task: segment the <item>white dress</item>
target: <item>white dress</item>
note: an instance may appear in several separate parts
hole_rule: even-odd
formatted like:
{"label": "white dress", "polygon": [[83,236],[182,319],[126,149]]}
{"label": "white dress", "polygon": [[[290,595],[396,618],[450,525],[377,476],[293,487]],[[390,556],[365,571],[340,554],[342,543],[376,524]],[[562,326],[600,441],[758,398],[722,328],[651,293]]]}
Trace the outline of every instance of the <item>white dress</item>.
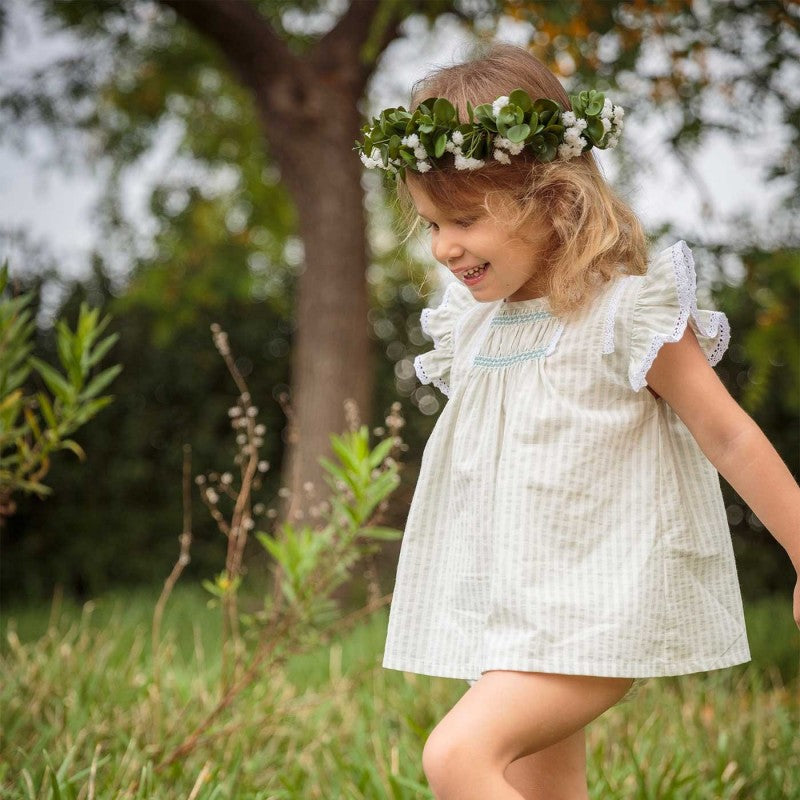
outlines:
{"label": "white dress", "polygon": [[547,298],[479,303],[462,283],[449,283],[440,306],[423,310],[420,322],[435,346],[414,361],[420,382],[435,384],[448,398],[426,445],[401,547],[383,659],[383,667],[429,675],[476,680],[485,670],[502,669],[620,677],[667,676],[723,668],[750,660],[739,584],[718,474],[675,411],[645,388],[645,376],[663,342],[677,341],[690,323],[711,366],[718,362],[730,341],[729,323],[722,312],[697,309],[694,260],[683,240],[651,257],[646,276],[622,275],[608,284],[592,304],[568,321],[549,313]]}

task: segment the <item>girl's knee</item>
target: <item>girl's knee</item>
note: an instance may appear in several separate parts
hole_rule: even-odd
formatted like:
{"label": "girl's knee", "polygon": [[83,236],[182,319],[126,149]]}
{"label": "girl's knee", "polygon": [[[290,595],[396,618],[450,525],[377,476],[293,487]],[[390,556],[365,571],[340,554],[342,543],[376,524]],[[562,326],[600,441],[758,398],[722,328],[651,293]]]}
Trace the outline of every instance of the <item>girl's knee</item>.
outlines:
{"label": "girl's knee", "polygon": [[457,769],[458,756],[452,742],[447,740],[434,729],[424,744],[422,755],[422,767],[429,784],[436,797],[443,797],[447,787],[447,776]]}
{"label": "girl's knee", "polygon": [[438,800],[458,797],[459,788],[477,766],[485,753],[481,753],[479,746],[463,737],[451,735],[438,725],[431,733],[425,743],[422,754],[422,766],[430,787]]}

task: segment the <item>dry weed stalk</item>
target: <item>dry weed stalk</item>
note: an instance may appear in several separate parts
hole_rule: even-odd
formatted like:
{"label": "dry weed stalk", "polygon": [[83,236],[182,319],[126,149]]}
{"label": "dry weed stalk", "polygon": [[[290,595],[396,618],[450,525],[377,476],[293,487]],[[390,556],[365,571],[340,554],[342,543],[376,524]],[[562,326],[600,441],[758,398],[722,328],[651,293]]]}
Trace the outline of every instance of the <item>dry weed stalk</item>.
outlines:
{"label": "dry weed stalk", "polygon": [[179,537],[180,547],[179,555],[169,575],[165,580],[163,589],[156,604],[153,617],[151,637],[151,649],[153,661],[153,672],[154,686],[157,692],[160,686],[160,664],[159,651],[161,623],[165,606],[173,589],[185,567],[190,561],[190,550],[192,539],[191,506],[191,445],[183,444],[183,479],[182,483],[183,529]]}
{"label": "dry weed stalk", "polygon": [[[228,412],[239,450],[233,461],[239,466],[241,482],[238,491],[233,486],[233,475],[229,472],[198,475],[195,480],[201,490],[202,499],[227,541],[225,569],[217,578],[215,584],[207,587],[221,599],[223,610],[223,640],[232,642],[234,663],[228,664],[229,647],[223,646],[223,692],[228,679],[234,680],[240,667],[243,650],[240,634],[237,595],[242,573],[242,557],[249,533],[255,526],[252,504],[252,491],[261,487],[260,473],[265,473],[269,468],[269,462],[259,459],[259,449],[264,443],[265,426],[256,422],[258,408],[252,403],[249,389],[232,356],[227,335],[215,322],[211,327],[214,344],[222,357],[240,393],[236,403]],[[234,505],[229,522],[219,508],[219,498],[225,494],[233,500]]]}
{"label": "dry weed stalk", "polygon": [[[331,437],[344,465],[340,469],[328,462],[329,471],[338,476],[332,483],[331,503],[327,499],[311,509],[310,515],[321,520],[312,568],[299,576],[276,557],[273,566],[276,594],[271,603],[265,598],[264,610],[250,616],[257,635],[247,665],[243,665],[244,643],[240,635],[236,595],[242,573],[242,556],[248,533],[254,528],[254,515],[264,514],[263,503],[251,506],[252,490],[260,488],[260,472],[266,472],[270,465],[257,457],[266,429],[254,421],[259,409],[251,404],[249,391],[232,358],[226,334],[216,324],[211,326],[215,343],[240,391],[238,402],[228,412],[241,449],[234,460],[241,468],[241,488],[235,492],[231,473],[199,475],[195,478],[204,502],[228,541],[225,570],[213,582],[205,581],[204,586],[223,601],[223,679],[221,697],[188,735],[183,735],[175,746],[187,707],[173,717],[173,724],[153,753],[161,757],[154,769],[162,770],[215,736],[209,729],[242,691],[263,674],[266,661],[273,670],[295,655],[328,643],[389,602],[392,594],[381,595],[374,563],[369,560],[365,572],[369,585],[368,604],[330,623],[331,593],[349,577],[354,563],[365,554],[369,559],[377,547],[369,538],[399,538],[400,532],[379,526],[387,504],[385,497],[397,486],[400,463],[394,457],[407,448],[399,433],[404,423],[399,402],[393,403],[384,427],[375,428],[373,434],[388,436],[372,451],[368,451],[366,427],[359,424],[357,404],[349,398],[344,404],[351,439]],[[181,554],[165,584],[154,615],[153,649],[156,654],[164,605],[189,558],[191,535],[188,482],[190,463],[185,449],[184,472],[184,530],[181,536]],[[288,522],[276,527],[274,538],[258,533],[277,549],[299,532]],[[232,637],[236,649],[234,669],[230,676],[225,669],[226,644]],[[219,508],[219,499],[224,493],[234,500],[234,508],[229,522]],[[327,624],[321,626],[318,619],[320,606]],[[271,508],[264,516],[274,519],[278,512]],[[282,486],[278,494],[284,498],[291,491]],[[298,581],[302,584],[303,594],[296,593]],[[127,791],[136,791],[138,778]],[[312,484],[305,484],[305,491],[313,491]],[[310,533],[308,525],[300,533]]]}

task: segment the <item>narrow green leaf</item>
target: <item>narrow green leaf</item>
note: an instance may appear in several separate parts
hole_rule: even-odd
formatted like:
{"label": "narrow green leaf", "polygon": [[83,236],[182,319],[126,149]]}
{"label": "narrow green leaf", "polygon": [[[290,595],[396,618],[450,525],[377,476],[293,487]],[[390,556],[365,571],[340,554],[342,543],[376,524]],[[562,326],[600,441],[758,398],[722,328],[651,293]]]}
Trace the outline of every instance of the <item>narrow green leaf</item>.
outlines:
{"label": "narrow green leaf", "polygon": [[371,469],[377,468],[384,460],[394,445],[393,437],[389,437],[378,444],[373,450],[369,458],[369,464]]}
{"label": "narrow green leaf", "polygon": [[386,527],[374,526],[372,527],[366,527],[361,529],[358,534],[361,538],[371,538],[383,540],[394,540],[399,539],[403,536],[403,532],[400,530]]}
{"label": "narrow green leaf", "polygon": [[119,333],[113,333],[97,345],[91,355],[87,358],[86,362],[89,367],[93,367],[103,357],[119,338]]}
{"label": "narrow green leaf", "polygon": [[73,440],[67,439],[60,442],[58,449],[67,449],[76,454],[81,461],[85,461],[86,457],[85,451]]}
{"label": "narrow green leaf", "polygon": [[36,494],[43,497],[52,493],[52,489],[41,483],[19,479],[15,480],[16,487],[24,491]]}
{"label": "narrow green leaf", "polygon": [[88,400],[108,386],[123,369],[122,365],[118,364],[107,369],[97,375],[79,395],[79,400]]}
{"label": "narrow green leaf", "polygon": [[357,461],[339,436],[333,435],[330,438],[332,447],[336,454],[338,455],[344,466],[354,472],[358,472],[359,466]]}
{"label": "narrow green leaf", "polygon": [[346,473],[331,461],[325,457],[319,457],[318,462],[330,473],[335,477],[344,482],[349,484],[349,479]]}
{"label": "narrow green leaf", "polygon": [[74,402],[75,394],[73,387],[51,366],[32,355],[29,360],[32,366],[38,371],[53,395],[60,399],[66,404],[71,404]]}
{"label": "narrow green leaf", "polygon": [[41,429],[34,413],[27,405],[23,409],[24,416],[36,439],[39,440],[42,436]]}
{"label": "narrow green leaf", "polygon": [[73,425],[69,430],[74,430],[78,427],[84,424],[93,417],[103,408],[113,402],[114,395],[107,395],[88,402],[86,406],[74,413],[72,417]]}
{"label": "narrow green leaf", "polygon": [[37,398],[45,420],[50,428],[54,430],[57,429],[58,425],[52,406],[49,400],[45,394],[41,392],[37,393]]}

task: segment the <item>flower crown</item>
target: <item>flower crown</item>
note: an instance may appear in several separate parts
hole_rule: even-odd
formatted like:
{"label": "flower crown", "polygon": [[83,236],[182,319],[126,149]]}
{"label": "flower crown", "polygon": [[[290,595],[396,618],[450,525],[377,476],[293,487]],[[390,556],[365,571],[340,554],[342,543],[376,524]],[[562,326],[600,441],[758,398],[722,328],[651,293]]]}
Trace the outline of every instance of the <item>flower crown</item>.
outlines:
{"label": "flower crown", "polygon": [[532,100],[524,89],[516,89],[507,96],[498,97],[494,102],[474,107],[467,101],[469,124],[460,124],[455,107],[445,98],[427,98],[411,113],[402,107],[384,109],[370,124],[362,126],[363,142],[357,141],[353,149],[359,151],[361,160],[368,169],[379,168],[385,171],[384,177],[386,184],[393,184],[399,176],[404,179],[406,168],[421,173],[426,172],[448,152],[453,154],[456,169],[475,169],[484,166],[490,153],[501,163],[510,164],[510,155],[518,155],[526,146],[540,162],[550,162],[557,158],[570,159],[593,147],[608,149],[616,146],[623,127],[624,108],[611,103],[602,93],[591,89],[569,97],[573,111],[564,111],[559,102],[544,98]]}

